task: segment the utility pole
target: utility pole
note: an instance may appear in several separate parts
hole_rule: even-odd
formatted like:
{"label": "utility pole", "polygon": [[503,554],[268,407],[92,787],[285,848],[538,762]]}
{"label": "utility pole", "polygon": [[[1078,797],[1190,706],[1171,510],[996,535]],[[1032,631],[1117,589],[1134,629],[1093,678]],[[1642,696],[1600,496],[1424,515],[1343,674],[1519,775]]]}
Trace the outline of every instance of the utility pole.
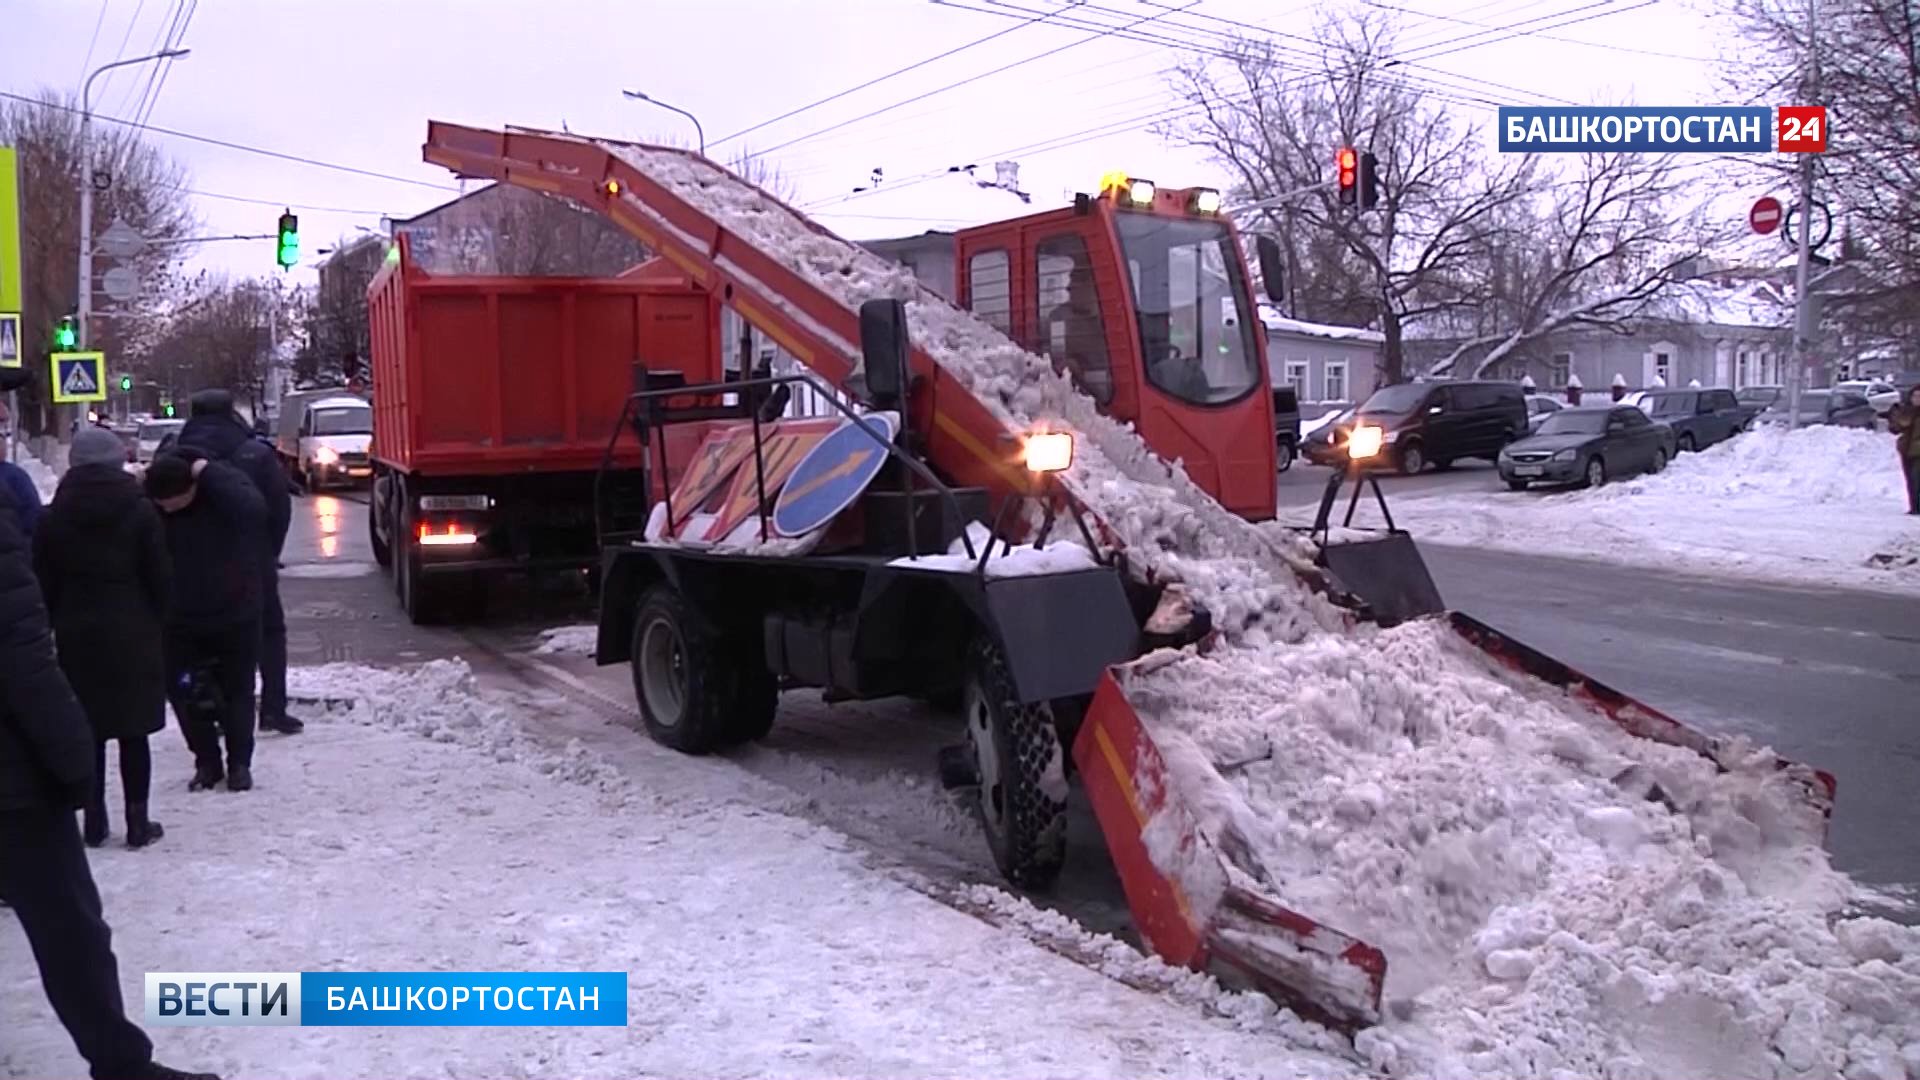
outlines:
{"label": "utility pole", "polygon": [[[1802,151],[1800,155],[1798,205],[1799,229],[1795,278],[1795,313],[1792,343],[1792,365],[1788,381],[1788,426],[1797,428],[1801,422],[1799,405],[1818,315],[1809,290],[1813,204],[1814,154]],[[1805,68],[1802,83],[1808,90],[1808,104],[1818,103],[1820,78],[1815,38],[1817,22],[1817,0],[1807,0]]]}
{"label": "utility pole", "polygon": [[[83,351],[89,347],[89,316],[91,309],[92,268],[92,203],[94,191],[93,159],[90,144],[91,122],[90,97],[92,82],[100,75],[112,69],[165,59],[170,60],[186,56],[190,49],[168,49],[160,52],[107,64],[93,70],[83,84],[82,107],[79,134],[80,182],[78,274],[78,288],[76,306],[77,347]],[[67,428],[56,406],[55,415],[56,434],[63,442],[70,438]]]}

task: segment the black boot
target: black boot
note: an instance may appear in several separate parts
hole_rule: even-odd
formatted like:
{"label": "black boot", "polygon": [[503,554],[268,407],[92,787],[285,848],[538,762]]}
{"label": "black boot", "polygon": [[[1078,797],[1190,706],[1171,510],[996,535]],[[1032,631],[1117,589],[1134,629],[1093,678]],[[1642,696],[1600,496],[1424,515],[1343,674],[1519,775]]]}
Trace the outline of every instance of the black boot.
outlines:
{"label": "black boot", "polygon": [[200,1072],[189,1072],[172,1068],[157,1062],[149,1061],[145,1066],[129,1074],[125,1074],[122,1080],[222,1080],[217,1074]]}
{"label": "black boot", "polygon": [[298,734],[304,730],[304,722],[290,715],[284,715],[279,717],[271,718],[263,717],[260,722],[260,727],[265,730],[285,735]]}
{"label": "black boot", "polygon": [[244,792],[252,789],[253,783],[249,765],[233,764],[229,769],[226,779],[228,790],[232,792]]}
{"label": "black boot", "polygon": [[164,837],[164,831],[160,823],[148,817],[148,805],[143,803],[135,804],[130,803],[127,807],[126,845],[130,848],[141,848]]}
{"label": "black boot", "polygon": [[103,801],[90,799],[83,809],[83,838],[89,847],[100,847],[109,835],[110,828],[106,808]]}
{"label": "black boot", "polygon": [[189,791],[199,791],[210,790],[218,786],[225,777],[225,772],[219,764],[197,764],[194,776],[189,785]]}

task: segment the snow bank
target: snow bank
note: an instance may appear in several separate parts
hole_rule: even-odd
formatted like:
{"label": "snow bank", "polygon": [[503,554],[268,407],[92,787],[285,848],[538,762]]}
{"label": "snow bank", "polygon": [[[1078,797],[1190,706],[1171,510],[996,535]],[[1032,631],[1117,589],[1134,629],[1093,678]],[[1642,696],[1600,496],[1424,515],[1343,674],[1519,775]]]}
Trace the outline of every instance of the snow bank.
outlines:
{"label": "snow bank", "polygon": [[[297,693],[348,697],[354,704],[309,713],[305,734],[261,745],[254,794],[185,793],[192,760],[171,732],[155,741],[156,812],[168,829],[158,847],[129,852],[117,837],[89,855],[113,931],[124,997],[138,1011],[144,971],[243,970],[618,970],[628,972],[629,1024],[624,1028],[153,1028],[160,1059],[233,1077],[362,1078],[423,1077],[845,1076],[1360,1077],[1352,1061],[1292,1045],[1277,1023],[1211,1019],[1162,996],[1132,989],[874,873],[840,835],[741,799],[737,770],[660,751],[645,793],[592,769],[556,768],[566,757],[518,730],[529,706],[493,691],[481,697],[462,664],[450,661],[407,672],[345,666],[291,672]],[[0,1076],[65,1077],[86,1071],[45,1001],[22,935],[0,932]]]}
{"label": "snow bank", "polygon": [[[1907,514],[1898,460],[1889,434],[1817,425],[1792,431],[1762,427],[1698,453],[1681,455],[1661,474],[1635,477],[1590,490],[1556,493],[1497,491],[1490,476],[1487,491],[1393,498],[1395,520],[1422,540],[1589,558],[1638,565],[1675,566],[1699,573],[1920,592],[1920,529]],[[1363,504],[1361,515],[1378,512]]]}
{"label": "snow bank", "polygon": [[1126,690],[1166,757],[1172,782],[1212,837],[1237,829],[1288,904],[1381,947],[1389,958],[1387,996],[1397,1019],[1366,1032],[1359,1045],[1375,1066],[1399,1076],[1707,1076],[1880,1075],[1920,1033],[1920,932],[1872,919],[1841,919],[1852,883],[1828,867],[1817,826],[1764,752],[1734,744],[1727,774],[1694,753],[1628,736],[1606,719],[1537,684],[1517,682],[1492,669],[1443,626],[1425,623],[1280,647],[1144,663]]}
{"label": "snow bank", "polygon": [[598,625],[584,624],[545,629],[541,632],[540,642],[534,651],[540,655],[567,655],[592,656],[597,649]]}
{"label": "snow bank", "polygon": [[1601,717],[1536,684],[1518,685],[1430,623],[1387,632],[1348,628],[1345,616],[1306,591],[1296,573],[1311,561],[1305,541],[1280,525],[1253,526],[1228,513],[1036,357],[919,286],[907,271],[819,231],[768,197],[686,157],[617,146],[612,150],[851,307],[880,295],[906,300],[913,339],[1014,430],[1042,423],[1076,431],[1079,452],[1064,480],[1154,576],[1183,582],[1212,609],[1230,644],[1213,654],[1158,655],[1128,688],[1169,761],[1169,781],[1207,829],[1245,834],[1288,903],[1386,948],[1400,1018],[1369,1031],[1361,1046],[1377,1068],[1406,1075],[1891,1075],[1920,1040],[1920,949],[1911,932],[1867,920],[1834,922],[1851,884],[1828,868],[1814,828],[1764,751],[1737,760],[1726,776],[1692,753],[1627,737]]}
{"label": "snow bank", "polygon": [[43,462],[22,444],[16,444],[18,456],[13,458],[34,483],[43,503],[50,503],[57,489],[58,477],[53,469]]}

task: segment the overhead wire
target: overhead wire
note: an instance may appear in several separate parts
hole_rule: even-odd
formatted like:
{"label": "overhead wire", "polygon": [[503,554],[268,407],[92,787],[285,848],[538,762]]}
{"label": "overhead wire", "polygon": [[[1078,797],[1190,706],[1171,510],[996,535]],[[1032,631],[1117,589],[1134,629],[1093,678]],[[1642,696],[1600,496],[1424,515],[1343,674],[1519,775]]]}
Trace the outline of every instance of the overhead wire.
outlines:
{"label": "overhead wire", "polygon": [[1012,27],[1001,30],[907,65],[811,102],[712,141],[708,146],[717,146],[814,109],[860,91],[1008,35],[1047,19],[1049,15],[1042,15]]}
{"label": "overhead wire", "polygon": [[[224,148],[337,172],[444,191],[460,191],[458,187],[299,155],[277,150],[149,124],[137,124],[129,120],[96,114],[92,118],[95,122],[114,124],[155,134]],[[0,91],[1,98],[76,114],[80,112],[79,108],[7,91]]]}
{"label": "overhead wire", "polygon": [[[135,88],[141,86],[142,77],[147,78],[149,86],[156,68],[151,65],[140,67],[129,67],[131,81],[113,111],[130,115],[128,107],[135,99]],[[159,44],[176,18],[182,0],[169,0],[168,11],[161,15],[158,28],[143,55],[150,55],[159,51]],[[144,90],[139,96],[144,97]]]}
{"label": "overhead wire", "polygon": [[[1695,56],[1544,33],[1531,35],[1549,41],[1628,54],[1641,55],[1699,63],[1728,64],[1726,59]],[[1387,3],[1382,0],[1363,0],[1367,5],[1378,9],[1412,14],[1425,18],[1469,26],[1484,27],[1488,24],[1451,15],[1431,13]]]}
{"label": "overhead wire", "polygon": [[[165,60],[151,97],[148,101],[143,112],[137,115],[136,122],[142,124],[146,123],[155,108],[176,60],[171,58]],[[199,0],[187,0],[178,31],[171,37],[167,49],[178,49],[184,42],[186,34],[196,13]]]}
{"label": "overhead wire", "polygon": [[[1037,61],[1110,36],[1115,30],[1107,30],[954,82],[893,103],[762,150],[761,153],[770,153],[925,99]],[[1145,17],[1118,29],[1127,29],[1153,21],[1161,16],[1155,15]],[[1195,4],[1201,0],[1190,0]]]}
{"label": "overhead wire", "polygon": [[76,77],[77,80],[84,80],[89,72],[91,61],[107,11],[111,4],[111,0],[102,0],[96,20],[79,73]]}

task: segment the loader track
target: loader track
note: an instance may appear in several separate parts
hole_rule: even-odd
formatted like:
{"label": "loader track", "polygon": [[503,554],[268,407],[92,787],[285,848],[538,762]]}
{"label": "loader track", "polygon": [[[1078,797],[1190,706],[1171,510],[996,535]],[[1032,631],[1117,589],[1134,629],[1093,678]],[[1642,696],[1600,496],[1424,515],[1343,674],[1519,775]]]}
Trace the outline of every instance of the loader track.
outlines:
{"label": "loader track", "polygon": [[[1190,973],[1158,964],[1142,949],[1099,841],[1076,844],[1071,855],[1080,864],[1099,859],[1098,873],[1069,874],[1065,895],[1018,897],[997,877],[982,837],[972,838],[979,851],[971,859],[947,847],[901,835],[884,820],[837,806],[818,792],[798,789],[781,766],[789,751],[747,750],[723,758],[796,797],[777,808],[837,832],[851,841],[863,863],[917,893],[998,928],[1014,931],[1038,946],[1132,988],[1169,997],[1217,1018],[1230,1019],[1238,1016]],[[542,659],[519,652],[506,640],[511,634],[469,627],[458,634],[488,666],[532,688],[553,694],[609,725],[643,736],[638,708]],[[784,734],[796,748],[830,741],[797,729]],[[929,784],[934,747],[927,747]]]}

